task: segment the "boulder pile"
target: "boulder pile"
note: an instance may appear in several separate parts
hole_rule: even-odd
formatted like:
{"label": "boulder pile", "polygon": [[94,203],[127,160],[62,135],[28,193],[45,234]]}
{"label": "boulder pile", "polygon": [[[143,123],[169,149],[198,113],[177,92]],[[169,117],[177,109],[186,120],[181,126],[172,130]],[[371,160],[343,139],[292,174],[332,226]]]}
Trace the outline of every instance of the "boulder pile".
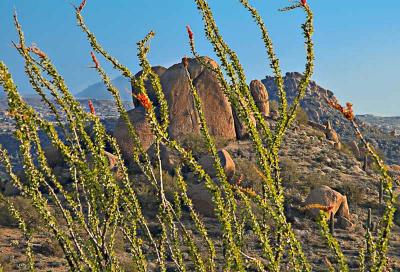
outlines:
{"label": "boulder pile", "polygon": [[[202,102],[203,110],[210,134],[216,138],[228,140],[241,139],[248,137],[245,125],[241,123],[221,87],[217,77],[211,69],[205,67],[196,59],[188,59],[188,70],[194,86],[197,90]],[[194,100],[190,88],[190,83],[187,76],[182,62],[171,66],[167,69],[160,66],[156,66],[151,69],[159,76],[163,91],[168,104],[170,121],[169,129],[169,133],[172,138],[178,140],[187,135],[200,135],[200,122],[198,114],[195,108]],[[134,101],[135,108],[128,112],[130,120],[136,129],[143,146],[144,150],[148,150],[154,141],[150,128],[145,119],[145,111],[138,101]],[[262,81],[254,80],[250,84],[250,90],[256,104],[263,116],[268,117],[270,114],[268,93]],[[114,134],[126,160],[130,161],[132,158],[132,141],[124,121],[120,118],[114,131]],[[154,90],[149,81],[145,81],[145,85],[150,99],[155,107],[159,106]],[[203,61],[208,63],[212,67],[217,67],[217,63],[208,57],[203,57]],[[132,90],[135,95],[139,92],[133,88]],[[142,72],[140,72],[135,75],[140,76]]]}

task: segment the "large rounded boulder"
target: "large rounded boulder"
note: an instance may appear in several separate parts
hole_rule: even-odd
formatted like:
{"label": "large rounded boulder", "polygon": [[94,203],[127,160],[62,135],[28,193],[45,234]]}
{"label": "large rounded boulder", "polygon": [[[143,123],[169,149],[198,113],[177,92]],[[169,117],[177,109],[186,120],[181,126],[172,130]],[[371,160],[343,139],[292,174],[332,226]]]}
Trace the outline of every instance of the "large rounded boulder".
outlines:
{"label": "large rounded boulder", "polygon": [[[179,63],[174,65],[167,69],[157,66],[152,68],[155,73],[160,77],[160,82],[168,104],[170,121],[169,130],[170,136],[174,139],[179,139],[188,135],[193,135],[200,134],[200,123],[198,114],[196,110],[192,93],[190,89],[190,83],[183,64]],[[196,59],[188,59],[188,69],[193,84],[197,90],[203,105],[203,110],[210,134],[215,137],[228,140],[236,138],[234,122],[231,105],[220,86],[219,82],[213,71],[207,68]],[[140,104],[134,101],[136,108],[128,112],[131,122],[135,128],[146,152],[155,140],[145,116],[145,111]],[[113,134],[120,146],[125,159],[129,161],[132,159],[132,154],[133,142],[124,121],[120,118],[117,123]],[[151,85],[150,81],[146,80],[145,85],[149,97],[152,101],[157,114],[158,112],[158,102],[154,90]],[[215,68],[217,67],[217,63],[207,57],[203,57],[203,61]],[[139,92],[132,88],[134,94]],[[140,76],[142,72],[140,72],[135,75]]]}
{"label": "large rounded boulder", "polygon": [[[314,205],[321,205],[326,207],[330,207],[334,215],[336,215],[350,220],[350,214],[347,199],[347,197],[334,190],[327,186],[321,186],[312,190],[308,196],[304,203],[305,207],[311,207]],[[311,208],[309,210],[313,216],[318,216],[319,212],[319,208]]]}
{"label": "large rounded boulder", "polygon": [[[210,69],[206,68],[196,59],[188,59],[188,70],[192,79],[193,84],[198,92],[203,106],[203,110],[210,134],[214,136],[226,139],[235,139],[236,136],[232,111],[231,106],[226,96],[225,96],[215,75]],[[161,77],[161,82],[169,107],[170,123],[169,132],[172,138],[179,138],[184,135],[200,133],[200,126],[199,117],[194,104],[194,100],[190,89],[190,85],[183,64],[179,63],[167,69]],[[212,60],[208,58],[203,58],[204,61],[209,63],[212,67],[217,67],[217,64]]]}

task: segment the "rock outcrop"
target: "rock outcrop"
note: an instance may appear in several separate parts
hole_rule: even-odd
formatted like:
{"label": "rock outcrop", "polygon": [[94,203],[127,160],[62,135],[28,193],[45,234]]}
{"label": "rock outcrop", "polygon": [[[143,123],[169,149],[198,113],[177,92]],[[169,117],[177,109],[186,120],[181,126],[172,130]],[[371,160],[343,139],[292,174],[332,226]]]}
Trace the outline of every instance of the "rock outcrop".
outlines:
{"label": "rock outcrop", "polygon": [[330,121],[327,121],[325,127],[325,135],[327,139],[327,140],[332,142],[336,149],[340,150],[341,146],[340,140],[338,135],[336,131],[332,128],[331,123]]}
{"label": "rock outcrop", "polygon": [[262,82],[258,80],[252,80],[250,83],[250,91],[258,108],[263,116],[267,117],[270,115],[269,100],[269,96],[264,84],[262,84]]}
{"label": "rock outcrop", "polygon": [[[170,120],[169,133],[172,138],[177,139],[190,134],[200,134],[200,123],[198,114],[195,108],[193,97],[191,93],[190,86],[183,64],[179,63],[174,65],[167,69],[163,67],[157,66],[152,68],[155,73],[160,77],[160,81],[168,104]],[[188,59],[188,69],[194,86],[198,92],[203,106],[203,110],[210,134],[215,137],[226,139],[236,139],[236,134],[232,110],[231,106],[227,98],[224,94],[217,78],[211,70],[206,68],[197,59]],[[136,108],[128,112],[130,120],[135,128],[143,146],[144,150],[148,150],[154,140],[149,126],[145,118],[145,110],[135,101]],[[121,118],[117,123],[114,134],[126,160],[131,160],[133,143],[127,129],[125,122]],[[157,111],[158,103],[155,92],[150,83],[147,79],[145,83],[149,97]],[[204,57],[204,61],[208,62],[212,66],[217,68],[217,63],[208,58]],[[132,88],[133,93],[137,93],[136,89]],[[140,76],[142,72],[140,72],[135,75]]]}
{"label": "rock outcrop", "polygon": [[[217,137],[228,139],[235,139],[236,136],[232,111],[231,106],[227,98],[224,94],[221,88],[217,78],[211,70],[205,68],[195,59],[188,59],[188,69],[194,85],[198,92],[202,102],[204,114],[207,122],[210,134]],[[182,63],[178,63],[167,69],[161,78],[161,83],[169,106],[170,122],[169,133],[174,139],[189,134],[199,134],[200,130],[199,119],[190,90],[190,86]],[[217,64],[212,60],[208,58],[203,58],[210,64],[215,67]]]}

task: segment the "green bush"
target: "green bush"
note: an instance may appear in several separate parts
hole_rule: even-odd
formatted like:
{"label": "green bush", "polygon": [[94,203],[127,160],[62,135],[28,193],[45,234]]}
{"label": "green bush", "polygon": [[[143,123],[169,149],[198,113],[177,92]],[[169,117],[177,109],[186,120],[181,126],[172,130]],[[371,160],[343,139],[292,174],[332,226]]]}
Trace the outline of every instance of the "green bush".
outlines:
{"label": "green bush", "polygon": [[309,119],[307,114],[302,107],[298,107],[296,115],[296,120],[300,125],[307,126],[308,124]]}
{"label": "green bush", "polygon": [[[23,218],[27,224],[31,228],[38,228],[43,226],[43,221],[37,210],[32,206],[33,202],[28,199],[18,196],[16,197],[9,197],[8,199],[12,202],[16,209],[20,210]],[[19,223],[14,217],[10,211],[6,203],[0,201],[0,225],[7,227],[18,227]]]}
{"label": "green bush", "polygon": [[288,158],[280,159],[281,175],[283,182],[289,185],[293,183],[298,183],[300,180],[300,175],[296,162]]}
{"label": "green bush", "polygon": [[[183,147],[187,149],[192,151],[196,156],[197,157],[208,154],[209,152],[207,146],[207,142],[202,135],[196,134],[188,134],[183,136],[182,136],[180,140],[179,140]],[[215,144],[218,149],[225,147],[228,144],[229,140],[222,138],[218,137],[214,137]]]}
{"label": "green bush", "polygon": [[273,111],[278,112],[279,108],[279,105],[277,101],[275,100],[270,100],[270,110]]}

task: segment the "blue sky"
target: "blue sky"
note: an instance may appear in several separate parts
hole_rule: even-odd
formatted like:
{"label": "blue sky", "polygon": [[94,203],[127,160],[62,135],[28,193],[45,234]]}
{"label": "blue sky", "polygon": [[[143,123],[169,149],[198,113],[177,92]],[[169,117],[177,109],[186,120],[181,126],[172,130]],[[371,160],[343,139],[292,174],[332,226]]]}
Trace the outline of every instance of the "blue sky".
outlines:
{"label": "blue sky", "polygon": [[[333,91],[342,102],[352,101],[357,113],[370,113],[388,116],[400,115],[399,103],[400,99],[400,0],[382,0],[378,1],[366,0],[308,0],[315,14],[316,67],[313,78],[322,86]],[[87,23],[104,47],[135,72],[139,69],[136,54],[136,43],[150,30],[156,31],[156,37],[151,43],[150,61],[155,65],[169,66],[179,61],[183,55],[190,55],[185,27],[188,23],[194,32],[198,51],[204,55],[214,56],[212,49],[204,36],[201,18],[193,0],[88,0],[84,13]],[[15,6],[25,31],[28,43],[36,43],[50,56],[66,79],[73,92],[78,92],[88,85],[99,81],[95,71],[91,70],[90,48],[83,34],[76,25],[73,9],[70,2],[79,5],[79,0],[0,0],[0,59],[9,66],[22,92],[30,92],[29,84],[24,76],[22,62],[10,42],[17,39],[12,23],[12,14]],[[238,0],[209,0],[217,21],[226,40],[237,52],[245,68],[249,79],[261,79],[271,73],[265,55],[259,32],[246,10],[242,8]],[[275,45],[277,55],[281,60],[283,71],[302,71],[304,64],[304,48],[300,26],[305,17],[299,9],[285,14],[276,10],[291,3],[285,0],[250,0],[260,11],[266,22]],[[111,77],[117,77],[118,73],[107,67]]]}

